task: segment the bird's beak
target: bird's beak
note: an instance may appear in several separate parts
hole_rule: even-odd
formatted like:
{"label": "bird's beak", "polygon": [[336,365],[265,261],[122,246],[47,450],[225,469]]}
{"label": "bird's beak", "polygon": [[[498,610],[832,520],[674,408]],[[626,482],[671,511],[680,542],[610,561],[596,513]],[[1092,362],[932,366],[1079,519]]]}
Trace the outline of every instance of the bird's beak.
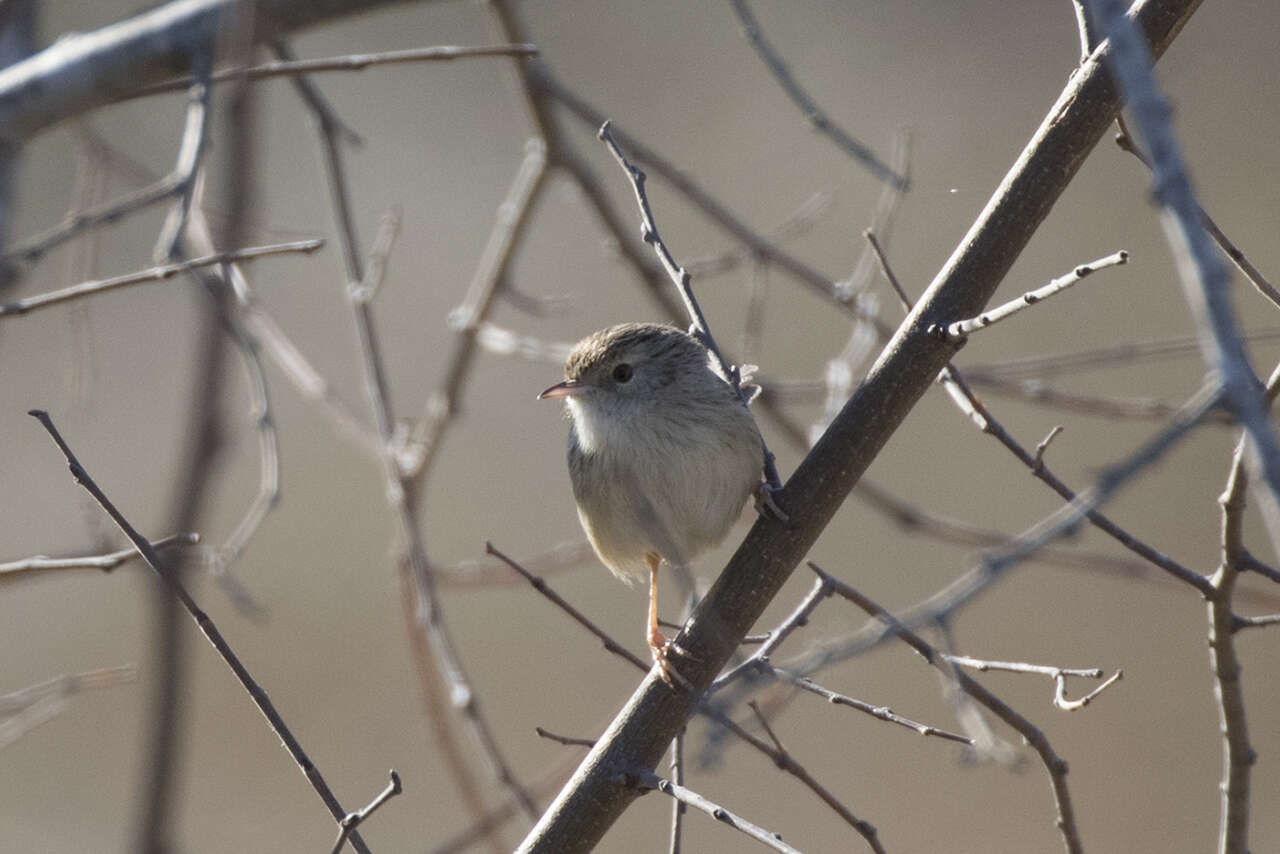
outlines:
{"label": "bird's beak", "polygon": [[565,380],[546,389],[538,395],[538,399],[565,398],[580,395],[586,392],[588,388],[587,385],[577,380]]}

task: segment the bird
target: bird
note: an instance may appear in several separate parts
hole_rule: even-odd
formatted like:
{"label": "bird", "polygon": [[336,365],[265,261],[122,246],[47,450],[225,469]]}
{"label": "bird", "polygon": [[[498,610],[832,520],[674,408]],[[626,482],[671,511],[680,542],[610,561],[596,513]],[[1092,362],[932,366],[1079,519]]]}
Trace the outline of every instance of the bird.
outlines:
{"label": "bird", "polygon": [[672,665],[672,655],[685,652],[662,635],[658,623],[658,570],[662,561],[686,569],[697,556],[721,543],[739,517],[748,498],[761,489],[762,439],[744,400],[715,367],[708,349],[693,335],[671,325],[634,322],[611,326],[585,337],[572,348],[565,364],[565,379],[539,393],[539,399],[563,399],[569,420],[568,467],[579,520],[600,561],[617,577],[631,584],[649,575],[649,602],[646,642],[665,682],[683,681]]}

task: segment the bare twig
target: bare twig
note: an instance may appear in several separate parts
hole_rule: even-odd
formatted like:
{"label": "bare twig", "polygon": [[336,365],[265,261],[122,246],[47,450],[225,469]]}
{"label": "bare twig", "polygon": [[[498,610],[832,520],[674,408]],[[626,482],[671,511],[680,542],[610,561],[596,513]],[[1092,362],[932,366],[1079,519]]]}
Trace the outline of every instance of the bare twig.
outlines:
{"label": "bare twig", "polygon": [[[537,47],[531,44],[510,44],[483,46],[432,46],[390,51],[296,60],[273,61],[246,68],[220,68],[211,75],[210,83],[218,83],[233,79],[253,81],[282,76],[291,76],[329,72],[354,72],[384,65],[491,57],[531,57],[539,55]],[[182,77],[149,85],[128,92],[120,100],[126,100],[180,90],[189,86],[192,78]]]}
{"label": "bare twig", "polygon": [[40,726],[52,720],[68,708],[71,700],[65,695],[60,693],[51,693],[41,697],[20,710],[13,713],[0,720],[0,750],[21,739]]}
{"label": "bare twig", "polygon": [[892,723],[910,730],[922,736],[931,736],[968,745],[973,745],[973,739],[938,727],[922,724],[898,714],[886,706],[871,704],[829,689],[807,678],[776,667],[765,660],[755,663],[756,670],[763,675],[779,679],[801,690],[820,697],[833,705],[845,706],[856,710],[882,721]]}
{"label": "bare twig", "polygon": [[649,665],[620,645],[581,612],[565,600],[540,578],[532,573],[487,542],[485,552],[497,558],[528,581],[535,590],[551,601],[594,636],[601,641],[606,650],[625,659],[643,672],[649,670]]}
{"label": "bare twig", "polygon": [[855,139],[829,117],[797,82],[781,57],[764,36],[757,20],[745,0],[730,0],[741,25],[743,34],[785,92],[801,111],[812,128],[830,139],[842,150],[879,179],[901,190],[906,190],[908,183],[907,178],[882,162],[869,148]]}
{"label": "bare twig", "polygon": [[535,726],[535,732],[539,737],[553,741],[566,746],[581,746],[590,748],[595,745],[595,740],[591,739],[565,736],[554,733],[540,726]]}
{"label": "bare twig", "polygon": [[153,253],[153,260],[158,263],[174,260],[185,231],[195,189],[196,177],[201,166],[210,118],[210,89],[208,79],[212,58],[211,51],[195,55],[192,64],[198,69],[189,86],[186,124],[173,173],[177,178],[174,189],[175,198],[161,228]]}
{"label": "bare twig", "polygon": [[1074,711],[1085,707],[1097,696],[1113,684],[1122,678],[1122,671],[1118,670],[1089,693],[1077,700],[1068,700],[1066,696],[1066,678],[1071,677],[1102,679],[1104,672],[1100,669],[1074,669],[1014,662],[981,660],[966,656],[947,654],[945,659],[953,665],[972,668],[982,672],[988,672],[994,670],[1018,673],[1030,673],[1048,676],[1055,681],[1055,691],[1053,702],[1056,707],[1065,711]]}
{"label": "bare twig", "polygon": [[[1203,225],[1211,238],[1260,294],[1276,306],[1280,306],[1280,292],[1248,258],[1245,254],[1225,233],[1209,213],[1197,204]],[[1115,139],[1118,146],[1134,156],[1150,170],[1151,166],[1150,162],[1137,146],[1132,137],[1122,116],[1117,116],[1118,132]]]}
{"label": "bare twig", "polygon": [[389,800],[402,792],[401,778],[393,768],[390,772],[390,780],[387,786],[368,804],[360,810],[343,817],[340,823],[340,831],[332,849],[332,854],[339,854],[352,833],[361,824],[374,812]]}
{"label": "bare twig", "polygon": [[[442,586],[465,588],[474,587],[498,587],[520,584],[521,580],[512,576],[509,570],[509,565],[500,560],[466,560],[451,566],[434,566],[433,571]],[[531,572],[549,574],[560,572],[598,560],[590,543],[584,540],[559,544],[547,551],[522,558],[517,562]]]}
{"label": "bare twig", "polygon": [[181,262],[164,264],[144,270],[111,278],[80,283],[66,288],[13,301],[0,306],[0,317],[24,314],[34,310],[122,287],[137,284],[165,281],[178,275],[204,267],[287,253],[311,253],[324,245],[324,240],[314,239],[213,253]]}
{"label": "bare twig", "polygon": [[[30,414],[40,421],[66,459],[73,478],[88,492],[120,529],[147,563],[176,598],[235,676],[326,806],[335,820],[340,821],[347,815],[317,768],[302,748],[264,690],[244,666],[209,616],[200,609],[149,541],[134,528],[89,475],[59,432],[47,412],[33,409]],[[353,835],[353,843],[359,838]]]}
{"label": "bare twig", "polygon": [[1084,708],[1096,697],[1113,684],[1121,679],[1124,671],[1118,670],[1091,691],[1076,700],[1069,700],[1066,696],[1066,675],[1061,673],[1055,677],[1055,689],[1054,704],[1057,708],[1067,711],[1073,711]]}
{"label": "bare twig", "polygon": [[738,830],[773,850],[790,854],[801,854],[799,850],[783,842],[780,835],[769,831],[757,825],[692,791],[667,779],[658,776],[645,768],[626,774],[627,784],[643,790],[657,790],[709,815],[716,820]]}
{"label": "bare twig", "polygon": [[[683,825],[688,806],[685,802],[678,799],[673,799],[669,850],[669,854],[681,854],[683,838]],[[672,742],[670,767],[674,783],[678,786],[684,786],[685,755],[684,748],[686,732],[682,731]]]}
{"label": "bare twig", "polygon": [[943,328],[937,327],[935,331],[953,342],[959,342],[974,331],[990,326],[1065,290],[1099,269],[1126,264],[1130,255],[1127,251],[1122,250],[1109,256],[1075,267],[1071,272],[1019,297],[971,318],[953,322]]}
{"label": "bare twig", "polygon": [[1241,616],[1237,615],[1234,621],[1234,627],[1236,631],[1249,628],[1265,627],[1280,624],[1280,614],[1270,614],[1259,616]]}
{"label": "bare twig", "polygon": [[1079,38],[1081,46],[1081,55],[1080,60],[1081,64],[1087,61],[1096,48],[1099,41],[1094,23],[1088,7],[1090,5],[1084,0],[1072,0],[1073,9],[1075,13]]}
{"label": "bare twig", "polygon": [[[107,572],[138,556],[137,548],[131,547],[100,555],[76,557],[53,558],[39,555],[0,564],[0,580],[10,581],[36,574],[52,571],[89,569]],[[151,545],[158,550],[178,546],[198,544],[200,538],[197,533],[174,534],[157,540]]]}
{"label": "bare twig", "polygon": [[182,184],[183,176],[171,173],[155,182],[130,192],[119,198],[78,211],[69,215],[59,224],[29,238],[16,242],[0,257],[0,261],[9,262],[19,260],[29,263],[35,263],[49,250],[71,238],[99,225],[116,222],[132,213],[170,197]]}
{"label": "bare twig", "polygon": [[[1251,804],[1251,772],[1257,756],[1250,742],[1241,667],[1233,634],[1251,622],[1234,614],[1232,602],[1240,570],[1255,563],[1244,546],[1244,520],[1249,477],[1246,460],[1247,437],[1242,433],[1234,451],[1225,488],[1219,499],[1221,507],[1221,559],[1217,570],[1210,579],[1211,589],[1208,599],[1210,661],[1213,671],[1223,750],[1223,780],[1221,784],[1219,854],[1240,854],[1247,851],[1248,823]],[[1280,365],[1269,376],[1265,391],[1268,403],[1273,402],[1280,389]],[[1253,625],[1266,625],[1270,618],[1257,618]]]}

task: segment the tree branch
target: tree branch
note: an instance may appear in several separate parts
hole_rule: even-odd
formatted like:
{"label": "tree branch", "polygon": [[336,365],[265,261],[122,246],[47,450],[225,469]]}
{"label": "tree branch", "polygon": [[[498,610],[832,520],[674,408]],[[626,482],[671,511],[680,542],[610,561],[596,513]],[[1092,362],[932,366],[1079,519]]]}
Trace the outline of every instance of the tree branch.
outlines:
{"label": "tree branch", "polygon": [[[161,82],[190,70],[190,57],[201,52],[212,55],[219,31],[240,0],[186,0],[164,4],[136,16],[92,32],[66,36],[39,53],[0,72],[0,139],[15,144],[58,122],[107,104],[142,86]],[[265,21],[264,31],[289,32],[406,0],[259,0],[256,11]]]}

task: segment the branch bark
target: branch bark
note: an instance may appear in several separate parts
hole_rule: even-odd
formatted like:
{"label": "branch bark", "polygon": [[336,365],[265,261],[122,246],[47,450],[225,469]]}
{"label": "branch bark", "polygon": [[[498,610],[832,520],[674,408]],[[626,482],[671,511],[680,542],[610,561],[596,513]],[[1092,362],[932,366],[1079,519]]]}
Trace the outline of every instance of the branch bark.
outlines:
{"label": "branch bark", "polygon": [[[67,36],[37,54],[0,72],[0,143],[15,144],[60,121],[111,102],[143,86],[158,83],[191,70],[190,58],[203,52],[212,53],[220,28],[240,0],[175,0],[143,13],[89,33]],[[259,0],[257,10],[270,32],[285,33],[406,0]]]}
{"label": "branch bark", "polygon": [[[701,694],[828,523],[862,474],[953,354],[955,347],[928,334],[926,329],[979,313],[1121,107],[1118,92],[1102,63],[1109,46],[1104,44],[1078,69],[973,226],[888,345],[866,378],[776,498],[793,519],[788,525],[766,515],[759,518],[676,642],[691,653],[680,669],[694,690],[674,692],[652,670],[520,847],[521,852],[585,852],[591,850],[639,793],[626,784],[626,774],[637,767],[653,768],[684,723]],[[1142,0],[1132,10],[1157,56],[1162,54],[1198,6],[1200,0]]]}

